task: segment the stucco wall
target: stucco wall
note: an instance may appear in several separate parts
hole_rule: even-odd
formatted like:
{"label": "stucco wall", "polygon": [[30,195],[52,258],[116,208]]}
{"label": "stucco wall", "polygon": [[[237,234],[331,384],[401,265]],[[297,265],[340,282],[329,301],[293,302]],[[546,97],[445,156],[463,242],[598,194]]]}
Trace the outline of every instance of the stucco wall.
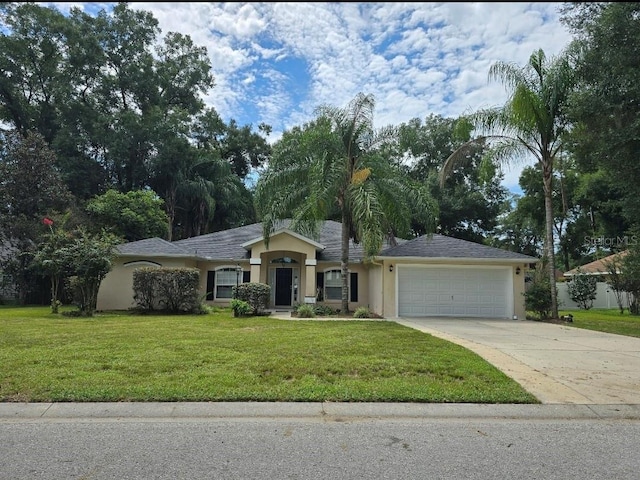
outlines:
{"label": "stucco wall", "polygon": [[173,267],[196,267],[195,262],[187,259],[174,259],[153,257],[139,258],[121,258],[116,260],[112,269],[103,280],[100,287],[97,300],[97,310],[125,310],[135,306],[133,298],[133,272],[135,268],[152,266]]}
{"label": "stucco wall", "polygon": [[383,315],[383,283],[382,285],[383,278],[383,269],[381,265],[369,265],[369,287],[368,291],[369,309],[370,311],[379,315]]}
{"label": "stucco wall", "polygon": [[[525,273],[528,268],[528,264],[520,264],[512,267],[513,276],[514,306],[514,316],[519,320],[526,320],[525,297],[524,298],[525,286]],[[520,273],[516,275],[516,268],[520,267]]]}
{"label": "stucco wall", "polygon": [[310,259],[316,259],[316,246],[291,235],[286,232],[283,232],[271,237],[270,238],[268,249],[263,242],[259,242],[253,245],[251,249],[251,258],[259,258],[262,253],[279,251],[284,252],[296,252],[304,254]]}

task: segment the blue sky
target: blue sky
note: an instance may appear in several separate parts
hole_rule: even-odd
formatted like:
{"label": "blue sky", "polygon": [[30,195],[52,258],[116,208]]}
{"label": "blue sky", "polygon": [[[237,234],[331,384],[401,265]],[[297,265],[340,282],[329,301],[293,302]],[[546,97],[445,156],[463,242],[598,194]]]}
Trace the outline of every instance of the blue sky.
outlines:
{"label": "blue sky", "polygon": [[[266,123],[273,127],[272,141],[277,140],[284,131],[314,118],[314,109],[321,104],[343,107],[360,91],[376,98],[375,126],[396,125],[433,114],[454,117],[485,107],[502,105],[507,97],[502,84],[488,82],[488,70],[496,60],[524,65],[533,51],[542,48],[548,56],[558,54],[572,40],[569,32],[559,21],[558,9],[563,3],[486,2],[474,3],[307,3],[202,3],[178,2],[154,3],[130,2],[132,8],[152,12],[164,34],[171,31],[190,35],[196,45],[205,46],[210,56],[216,85],[204,99],[226,120],[235,119],[240,125]],[[101,9],[109,10],[111,3],[48,3],[63,11],[77,5],[93,15]],[[506,169],[503,185],[518,193],[518,177],[523,165]]]}

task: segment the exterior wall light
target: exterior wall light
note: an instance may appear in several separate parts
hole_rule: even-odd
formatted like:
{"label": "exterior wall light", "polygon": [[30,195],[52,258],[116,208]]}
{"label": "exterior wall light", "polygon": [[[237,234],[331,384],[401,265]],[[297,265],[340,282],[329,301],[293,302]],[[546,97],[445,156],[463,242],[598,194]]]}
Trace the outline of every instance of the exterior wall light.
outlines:
{"label": "exterior wall light", "polygon": [[394,268],[395,267],[391,264],[389,267],[389,272],[393,272]]}
{"label": "exterior wall light", "polygon": [[516,275],[519,275],[521,272],[521,270],[519,266],[517,266],[515,271]]}

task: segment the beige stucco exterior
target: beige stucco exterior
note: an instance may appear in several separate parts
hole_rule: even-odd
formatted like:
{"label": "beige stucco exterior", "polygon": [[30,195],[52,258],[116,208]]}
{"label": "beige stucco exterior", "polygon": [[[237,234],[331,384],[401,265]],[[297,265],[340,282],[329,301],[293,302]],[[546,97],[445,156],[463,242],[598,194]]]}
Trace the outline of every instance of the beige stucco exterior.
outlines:
{"label": "beige stucco exterior", "polygon": [[[324,304],[340,309],[341,299],[326,300],[316,281],[320,272],[325,275],[332,270],[340,270],[340,263],[319,260],[324,246],[291,231],[281,231],[272,236],[267,245],[261,237],[242,244],[247,253],[243,259],[213,260],[205,258],[179,258],[155,256],[131,255],[119,258],[101,285],[97,306],[98,310],[119,310],[133,307],[133,272],[136,267],[153,265],[167,267],[194,267],[200,270],[200,287],[204,298],[209,292],[208,304],[225,306],[230,303],[230,298],[217,298],[215,292],[215,273],[227,268],[227,279],[236,272],[235,279],[239,284],[244,280],[269,284],[272,288],[270,308],[289,308],[302,303],[316,303],[319,297]],[[355,262],[349,265],[349,283],[357,281],[357,301],[350,301],[349,306],[351,311],[361,306],[387,318],[396,318],[398,314],[397,294],[398,278],[398,266],[442,266],[480,268],[489,266],[510,269],[511,273],[512,296],[509,307],[514,318],[525,319],[524,292],[524,272],[529,264],[513,261],[400,257],[382,257],[368,263]],[[515,273],[518,266],[521,273]]]}
{"label": "beige stucco exterior", "polygon": [[[261,238],[245,244],[248,258],[238,260],[219,260],[172,258],[138,255],[118,258],[112,270],[103,281],[99,292],[97,306],[98,310],[121,310],[130,308],[135,305],[133,298],[133,272],[136,267],[160,266],[165,267],[191,267],[200,269],[200,289],[206,297],[209,272],[216,272],[222,269],[238,269],[238,283],[242,283],[243,272],[250,272],[250,281],[268,284],[272,286],[272,297],[270,307],[291,307],[303,303],[316,303],[318,295],[316,280],[316,274],[340,269],[340,262],[318,262],[317,253],[323,246],[292,232],[280,232],[269,239],[268,247]],[[353,310],[361,306],[369,307],[368,268],[359,262],[349,266],[349,273],[356,273],[358,277],[357,286],[357,301],[349,301],[349,308]],[[291,300],[289,304],[277,305],[275,298],[274,271],[283,268],[292,270]],[[213,300],[205,300],[206,304],[226,306],[231,302],[229,298],[217,299],[214,294]],[[341,305],[341,300],[323,300],[323,304],[339,309]],[[284,258],[291,262],[283,265],[279,260]]]}
{"label": "beige stucco exterior", "polygon": [[194,259],[146,256],[148,257],[123,257],[116,259],[112,269],[102,281],[99,292],[96,306],[97,310],[125,310],[134,307],[135,303],[133,297],[133,272],[136,268],[145,267],[195,267],[196,263]]}

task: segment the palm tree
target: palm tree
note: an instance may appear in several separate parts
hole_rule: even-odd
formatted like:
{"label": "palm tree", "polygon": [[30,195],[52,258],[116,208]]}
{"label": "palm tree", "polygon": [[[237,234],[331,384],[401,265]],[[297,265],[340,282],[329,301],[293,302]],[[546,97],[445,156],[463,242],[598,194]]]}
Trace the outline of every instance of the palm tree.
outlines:
{"label": "palm tree", "polygon": [[392,239],[399,235],[407,235],[410,229],[411,213],[415,210],[433,228],[437,208],[425,188],[411,183],[390,159],[384,147],[395,140],[396,130],[388,127],[376,130],[373,126],[373,115],[375,104],[373,96],[360,93],[344,108],[322,106],[317,109],[318,119],[302,128],[296,128],[284,135],[279,144],[274,146],[271,162],[256,185],[256,209],[263,222],[265,238],[267,242],[275,221],[291,217],[291,229],[315,235],[320,222],[336,216],[342,223],[341,248],[342,312],[348,312],[348,264],[350,240],[362,244],[367,259],[378,254],[386,237]]}
{"label": "palm tree", "polygon": [[561,152],[563,134],[568,128],[565,112],[569,95],[575,84],[568,53],[548,60],[542,49],[533,52],[527,64],[523,67],[498,61],[489,70],[489,80],[500,80],[511,93],[504,107],[481,110],[470,117],[480,135],[459,148],[446,160],[440,173],[441,183],[466,158],[469,148],[478,144],[490,143],[495,147],[491,150],[494,161],[520,160],[532,154],[541,168],[543,180],[545,204],[545,238],[543,255],[548,266],[548,276],[551,287],[551,316],[557,319],[558,311],[555,275],[553,191],[554,162]]}

